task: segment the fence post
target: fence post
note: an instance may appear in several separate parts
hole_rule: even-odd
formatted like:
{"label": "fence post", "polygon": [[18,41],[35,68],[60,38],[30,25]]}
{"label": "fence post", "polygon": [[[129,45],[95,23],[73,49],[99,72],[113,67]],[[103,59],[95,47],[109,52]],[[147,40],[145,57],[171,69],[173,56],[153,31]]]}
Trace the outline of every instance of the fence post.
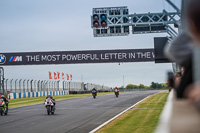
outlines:
{"label": "fence post", "polygon": [[21,83],[22,79],[20,79],[19,82],[19,87],[21,93]]}
{"label": "fence post", "polygon": [[51,85],[52,81],[49,81],[49,91],[51,91]]}
{"label": "fence post", "polygon": [[40,79],[38,82],[37,89],[37,93],[39,89],[39,87]]}
{"label": "fence post", "polygon": [[34,92],[36,92],[37,88],[37,80],[35,80],[34,83]]}
{"label": "fence post", "polygon": [[48,86],[49,88],[49,81],[47,79],[46,84],[46,90],[47,92],[49,90]]}
{"label": "fence post", "polygon": [[44,85],[45,91],[48,91],[48,83],[47,85],[48,81],[46,80],[45,79],[45,84]]}
{"label": "fence post", "polygon": [[10,89],[12,92],[12,83],[13,79],[11,79],[10,83],[11,89]]}
{"label": "fence post", "polygon": [[23,82],[23,92],[25,92],[25,84],[26,78]]}
{"label": "fence post", "polygon": [[66,80],[66,90],[69,90],[68,86],[68,82]]}
{"label": "fence post", "polygon": [[18,79],[16,79],[15,82],[15,94],[17,92],[16,85],[18,83],[16,83]]}
{"label": "fence post", "polygon": [[31,86],[30,91],[33,92],[32,89],[32,84],[33,80],[31,80]]}
{"label": "fence post", "polygon": [[63,81],[63,91],[65,87],[65,81]]}
{"label": "fence post", "polygon": [[29,88],[28,84],[30,80],[27,80],[27,90],[29,93]]}
{"label": "fence post", "polygon": [[46,82],[46,87],[47,91],[49,91],[49,87],[48,89],[49,85],[48,83],[49,83],[48,79]]}
{"label": "fence post", "polygon": [[44,90],[43,89],[43,82],[45,81],[41,80],[41,86],[40,91]]}
{"label": "fence post", "polygon": [[69,81],[69,93],[70,91],[70,85],[71,81]]}
{"label": "fence post", "polygon": [[8,79],[6,79],[6,92],[7,90],[7,83]]}
{"label": "fence post", "polygon": [[60,80],[58,80],[57,83],[57,91],[59,91],[59,84]]}

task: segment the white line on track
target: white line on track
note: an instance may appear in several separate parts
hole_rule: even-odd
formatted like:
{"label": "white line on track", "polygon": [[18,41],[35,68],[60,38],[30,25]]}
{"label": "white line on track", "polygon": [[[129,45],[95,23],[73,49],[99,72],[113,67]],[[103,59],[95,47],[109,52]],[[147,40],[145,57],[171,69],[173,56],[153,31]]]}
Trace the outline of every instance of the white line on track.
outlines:
{"label": "white line on track", "polygon": [[[118,117],[124,113],[138,104],[149,97],[153,95],[148,95],[150,96],[148,96],[145,98],[141,100],[135,104],[123,111],[109,120],[99,126],[88,133],[94,133],[98,130],[104,126]],[[152,94],[154,95],[156,94]]]}

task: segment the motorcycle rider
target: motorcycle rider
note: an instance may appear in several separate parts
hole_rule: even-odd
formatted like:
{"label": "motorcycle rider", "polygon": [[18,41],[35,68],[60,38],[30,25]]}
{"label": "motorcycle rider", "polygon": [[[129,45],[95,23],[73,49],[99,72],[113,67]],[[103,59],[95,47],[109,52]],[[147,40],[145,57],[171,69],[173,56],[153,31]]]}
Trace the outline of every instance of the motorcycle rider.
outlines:
{"label": "motorcycle rider", "polygon": [[[46,98],[46,99],[50,98],[55,106],[56,103],[55,102],[55,99],[50,95],[49,94]],[[45,99],[45,101],[46,101],[46,100]]]}
{"label": "motorcycle rider", "polygon": [[91,92],[95,94],[96,95],[97,95],[97,91],[94,87]]}
{"label": "motorcycle rider", "polygon": [[114,90],[115,94],[117,91],[119,96],[119,88],[115,87]]}
{"label": "motorcycle rider", "polygon": [[1,95],[1,99],[3,99],[7,107],[8,107],[8,103],[9,103],[7,98],[3,95]]}

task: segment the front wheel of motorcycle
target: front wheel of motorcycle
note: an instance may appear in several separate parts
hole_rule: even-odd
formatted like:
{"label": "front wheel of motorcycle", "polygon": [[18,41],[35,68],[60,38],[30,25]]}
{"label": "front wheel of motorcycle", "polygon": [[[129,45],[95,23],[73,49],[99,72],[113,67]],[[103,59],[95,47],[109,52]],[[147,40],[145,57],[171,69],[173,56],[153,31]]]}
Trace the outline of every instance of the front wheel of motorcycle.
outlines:
{"label": "front wheel of motorcycle", "polygon": [[8,107],[6,107],[5,115],[9,114],[8,113]]}
{"label": "front wheel of motorcycle", "polygon": [[54,114],[55,110],[55,107],[52,107],[51,111],[52,109],[51,114]]}
{"label": "front wheel of motorcycle", "polygon": [[47,114],[50,115],[50,106],[47,106]]}
{"label": "front wheel of motorcycle", "polygon": [[0,112],[1,116],[3,115],[3,111],[1,106],[0,108]]}

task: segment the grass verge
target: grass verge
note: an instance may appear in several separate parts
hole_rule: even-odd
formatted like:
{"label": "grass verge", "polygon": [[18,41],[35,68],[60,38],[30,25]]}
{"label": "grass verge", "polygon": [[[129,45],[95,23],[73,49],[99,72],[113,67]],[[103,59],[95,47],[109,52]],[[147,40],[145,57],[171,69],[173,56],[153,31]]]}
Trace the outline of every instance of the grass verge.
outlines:
{"label": "grass verge", "polygon": [[153,133],[155,130],[158,123],[161,112],[164,106],[167,99],[167,97],[169,93],[167,92],[164,92],[156,94],[152,96],[151,96],[123,114],[96,132],[97,133]]}
{"label": "grass verge", "polygon": [[[24,106],[37,104],[42,103],[44,103],[44,101],[46,97],[47,96],[42,96],[44,97],[36,97],[28,98],[14,99],[10,99],[9,102],[9,108],[19,107]],[[57,96],[53,96],[56,101],[67,99],[77,98],[84,97],[92,96],[91,92],[90,94],[75,94],[65,95]],[[96,94],[98,95],[113,94],[114,96],[113,92],[103,92],[101,93]]]}

